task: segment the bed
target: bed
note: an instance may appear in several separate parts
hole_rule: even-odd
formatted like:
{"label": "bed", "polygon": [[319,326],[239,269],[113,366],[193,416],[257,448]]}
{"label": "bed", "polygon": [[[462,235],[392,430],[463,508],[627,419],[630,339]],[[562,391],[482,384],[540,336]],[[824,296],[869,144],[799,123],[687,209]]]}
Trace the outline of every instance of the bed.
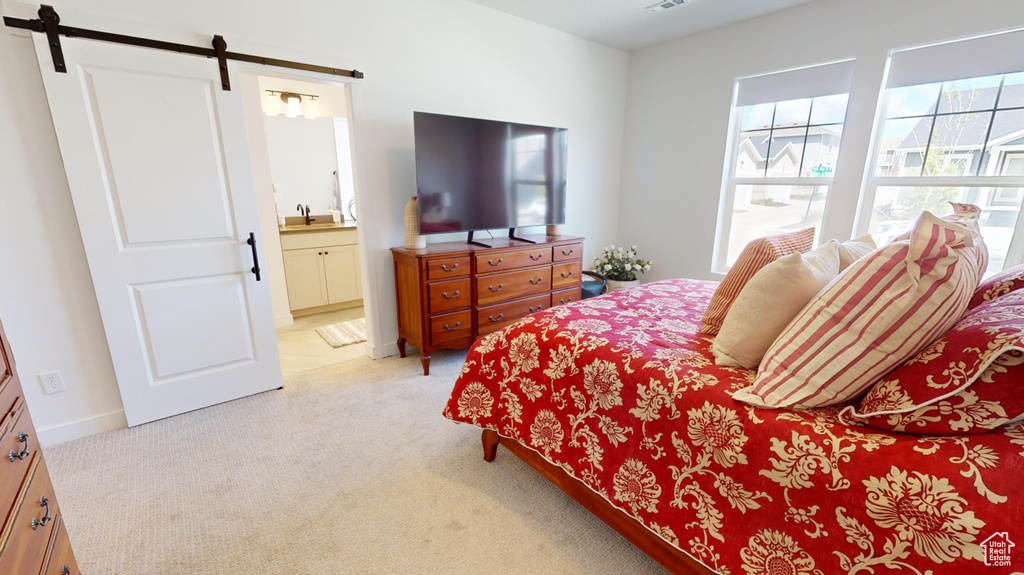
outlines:
{"label": "bed", "polygon": [[1024,423],[976,436],[921,437],[844,424],[838,406],[801,411],[760,409],[732,400],[731,393],[752,383],[754,371],[714,366],[708,337],[699,335],[700,320],[717,283],[682,279],[656,282],[534,314],[507,328],[478,340],[470,352],[443,413],[448,419],[481,427],[485,461],[494,459],[498,445],[506,447],[673,573],[760,574],[906,573],[1005,572],[985,567],[985,551],[991,537],[1014,538],[1024,514],[1024,499],[1017,491],[1024,466]]}

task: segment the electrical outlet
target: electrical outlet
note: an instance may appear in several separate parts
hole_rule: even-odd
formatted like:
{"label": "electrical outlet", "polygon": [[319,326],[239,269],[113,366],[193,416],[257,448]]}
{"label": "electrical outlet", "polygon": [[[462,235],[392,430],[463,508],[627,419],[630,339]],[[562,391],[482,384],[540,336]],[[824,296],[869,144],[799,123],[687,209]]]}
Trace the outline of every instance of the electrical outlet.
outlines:
{"label": "electrical outlet", "polygon": [[63,379],[59,371],[54,371],[38,375],[41,381],[46,394],[51,394],[65,391],[66,389]]}

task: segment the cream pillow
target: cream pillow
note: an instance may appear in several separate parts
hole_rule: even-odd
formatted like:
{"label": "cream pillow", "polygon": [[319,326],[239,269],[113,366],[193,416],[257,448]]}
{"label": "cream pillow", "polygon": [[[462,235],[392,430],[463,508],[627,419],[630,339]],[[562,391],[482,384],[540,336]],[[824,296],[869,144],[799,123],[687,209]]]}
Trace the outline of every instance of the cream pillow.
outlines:
{"label": "cream pillow", "polygon": [[730,308],[712,346],[715,362],[718,366],[757,368],[769,347],[808,302],[840,273],[840,244],[833,239],[822,246],[804,254],[797,252],[783,257],[763,267],[745,285]]}
{"label": "cream pillow", "polygon": [[844,270],[859,259],[874,251],[878,247],[870,234],[841,243],[839,247],[840,271]]}

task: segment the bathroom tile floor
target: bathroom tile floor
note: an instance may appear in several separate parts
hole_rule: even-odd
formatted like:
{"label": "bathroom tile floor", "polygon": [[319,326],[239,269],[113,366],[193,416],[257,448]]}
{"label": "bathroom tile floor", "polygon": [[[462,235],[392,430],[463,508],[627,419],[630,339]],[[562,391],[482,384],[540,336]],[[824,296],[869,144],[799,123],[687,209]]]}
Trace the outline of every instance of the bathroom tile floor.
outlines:
{"label": "bathroom tile floor", "polygon": [[317,327],[364,317],[363,306],[348,309],[295,318],[293,325],[276,328],[282,371],[285,375],[309,371],[365,356],[365,343],[359,343],[333,349],[315,330]]}

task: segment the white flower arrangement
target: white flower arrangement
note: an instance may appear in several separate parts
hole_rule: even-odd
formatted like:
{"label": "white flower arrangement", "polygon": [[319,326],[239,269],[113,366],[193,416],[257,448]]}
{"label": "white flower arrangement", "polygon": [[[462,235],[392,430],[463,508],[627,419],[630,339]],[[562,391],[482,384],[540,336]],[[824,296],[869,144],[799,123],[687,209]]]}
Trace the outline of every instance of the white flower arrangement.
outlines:
{"label": "white flower arrangement", "polygon": [[637,279],[636,274],[650,271],[653,260],[647,260],[637,259],[637,246],[633,245],[629,249],[612,245],[604,248],[601,254],[595,256],[593,262],[593,269],[611,280],[622,281],[632,281]]}

